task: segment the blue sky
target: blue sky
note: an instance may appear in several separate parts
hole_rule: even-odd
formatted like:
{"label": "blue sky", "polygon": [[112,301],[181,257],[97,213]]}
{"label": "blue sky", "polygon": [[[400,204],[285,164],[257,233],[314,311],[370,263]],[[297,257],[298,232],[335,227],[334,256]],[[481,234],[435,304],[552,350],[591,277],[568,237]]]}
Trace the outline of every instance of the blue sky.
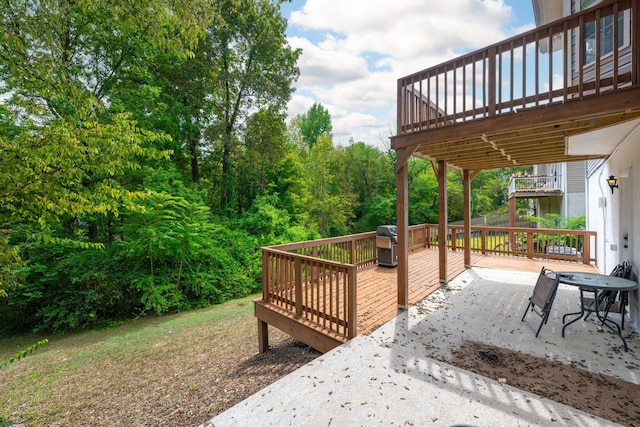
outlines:
{"label": "blue sky", "polygon": [[296,90],[288,106],[289,118],[305,113],[315,101],[329,109],[332,118],[334,143],[348,146],[350,138],[383,148],[389,146],[388,137],[395,134],[396,83],[398,78],[438,64],[465,53],[529,30],[535,25],[531,0],[294,0],[282,6],[282,14],[290,21],[287,33],[290,46],[304,50],[299,61],[300,77],[295,84]]}

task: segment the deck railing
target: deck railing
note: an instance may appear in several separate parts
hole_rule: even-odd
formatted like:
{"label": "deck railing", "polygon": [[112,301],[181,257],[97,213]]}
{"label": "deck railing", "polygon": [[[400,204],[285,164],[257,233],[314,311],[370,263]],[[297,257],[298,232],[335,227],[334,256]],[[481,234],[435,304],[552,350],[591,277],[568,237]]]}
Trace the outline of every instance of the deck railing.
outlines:
{"label": "deck railing", "polygon": [[[357,336],[357,271],[373,266],[377,263],[377,250],[375,246],[375,232],[347,236],[281,245],[263,248],[263,301],[277,306],[317,328],[346,340]],[[471,250],[475,253],[508,257],[522,257],[560,260],[590,264],[596,260],[591,248],[595,248],[596,233],[587,231],[493,227],[471,227]],[[423,224],[409,227],[409,250],[413,251],[438,247],[438,224]],[[456,252],[464,249],[463,225],[448,225],[447,247]]]}
{"label": "deck railing", "polygon": [[619,91],[633,85],[640,85],[639,66],[640,45],[637,20],[640,15],[640,0],[612,0],[514,37],[398,80],[398,134],[402,135],[435,127],[504,114],[520,110],[613,91]]}
{"label": "deck railing", "polygon": [[357,311],[356,307],[357,295],[357,270],[376,265],[375,232],[347,236],[287,244],[263,248],[263,301],[274,304],[325,331],[345,339],[351,339],[357,335]]}
{"label": "deck railing", "polygon": [[273,304],[322,329],[327,333],[348,339],[355,337],[357,333],[356,322],[356,303],[357,299],[356,286],[356,266],[269,248],[263,248],[263,301]]}
{"label": "deck railing", "polygon": [[[597,262],[595,251],[597,240],[597,233],[593,231],[579,230],[570,230],[506,227],[471,227],[471,252],[486,255],[494,255],[508,257],[525,257],[531,259],[548,259],[589,264]],[[449,249],[455,251],[464,249],[463,226],[459,225],[448,225],[447,244]],[[426,224],[417,227],[424,228],[420,233],[427,236],[426,247],[433,248],[438,246],[438,224]]]}

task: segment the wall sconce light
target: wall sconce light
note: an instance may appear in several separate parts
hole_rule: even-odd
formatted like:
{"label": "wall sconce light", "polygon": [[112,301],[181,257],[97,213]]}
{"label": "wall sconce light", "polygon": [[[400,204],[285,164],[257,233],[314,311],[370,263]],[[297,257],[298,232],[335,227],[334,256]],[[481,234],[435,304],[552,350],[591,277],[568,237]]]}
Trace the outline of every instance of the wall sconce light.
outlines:
{"label": "wall sconce light", "polygon": [[617,180],[613,175],[609,175],[611,176],[607,179],[607,183],[611,189],[613,195],[614,189],[614,188],[618,188],[617,181]]}

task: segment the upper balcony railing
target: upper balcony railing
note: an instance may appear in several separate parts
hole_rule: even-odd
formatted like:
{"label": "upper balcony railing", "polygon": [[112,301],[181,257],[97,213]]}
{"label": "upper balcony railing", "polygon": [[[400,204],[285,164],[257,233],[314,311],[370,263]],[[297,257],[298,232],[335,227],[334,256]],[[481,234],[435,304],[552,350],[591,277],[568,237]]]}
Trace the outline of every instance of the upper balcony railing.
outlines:
{"label": "upper balcony railing", "polygon": [[540,176],[511,176],[508,187],[509,193],[509,197],[515,193],[527,193],[531,192],[535,193],[540,192],[552,192],[556,193],[562,191],[562,175],[544,175]]}
{"label": "upper balcony railing", "polygon": [[640,85],[638,66],[640,53],[638,18],[640,14],[640,0],[612,0],[525,33],[398,80],[398,135],[514,112],[521,110],[619,90]]}

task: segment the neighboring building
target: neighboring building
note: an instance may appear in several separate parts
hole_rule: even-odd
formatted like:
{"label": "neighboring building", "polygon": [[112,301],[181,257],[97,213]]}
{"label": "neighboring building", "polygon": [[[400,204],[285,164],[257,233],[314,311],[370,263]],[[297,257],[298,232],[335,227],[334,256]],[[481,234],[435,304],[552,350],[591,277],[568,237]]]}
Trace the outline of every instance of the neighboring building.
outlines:
{"label": "neighboring building", "polygon": [[564,217],[569,218],[584,215],[586,214],[586,200],[585,196],[586,188],[586,184],[585,161],[571,162],[536,165],[533,170],[539,175],[546,175],[554,177],[558,177],[562,193],[561,197],[540,198],[536,199],[536,211],[538,216],[544,216],[548,214],[558,214]]}
{"label": "neighboring building", "polygon": [[512,176],[509,183],[510,221],[509,226],[516,226],[521,212],[516,212],[516,199],[525,199],[529,201],[530,211],[526,214],[542,217],[552,214],[560,215],[567,218],[586,215],[586,163],[582,161],[555,163],[534,165],[533,174],[529,176]]}

